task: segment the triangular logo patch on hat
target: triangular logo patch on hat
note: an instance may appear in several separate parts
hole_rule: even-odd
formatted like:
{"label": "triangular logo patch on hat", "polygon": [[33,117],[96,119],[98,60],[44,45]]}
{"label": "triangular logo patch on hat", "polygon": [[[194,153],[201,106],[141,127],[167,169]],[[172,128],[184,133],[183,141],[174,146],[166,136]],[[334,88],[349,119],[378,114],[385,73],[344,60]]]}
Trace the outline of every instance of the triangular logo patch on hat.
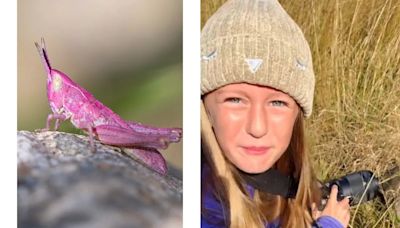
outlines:
{"label": "triangular logo patch on hat", "polygon": [[296,67],[300,68],[299,69],[303,71],[306,70],[307,66],[307,65],[298,59],[296,59]]}
{"label": "triangular logo patch on hat", "polygon": [[245,59],[245,60],[248,65],[251,72],[254,73],[258,70],[263,62],[263,60],[261,59],[250,59],[249,58]]}
{"label": "triangular logo patch on hat", "polygon": [[218,51],[214,50],[213,51],[207,54],[208,55],[203,55],[202,58],[202,60],[209,61],[215,58],[216,58],[217,54],[217,52]]}

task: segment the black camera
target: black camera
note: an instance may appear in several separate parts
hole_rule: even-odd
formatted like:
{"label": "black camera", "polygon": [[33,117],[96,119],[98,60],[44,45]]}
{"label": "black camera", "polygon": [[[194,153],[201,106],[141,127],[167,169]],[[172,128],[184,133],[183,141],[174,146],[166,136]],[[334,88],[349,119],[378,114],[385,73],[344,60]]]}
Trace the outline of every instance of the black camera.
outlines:
{"label": "black camera", "polygon": [[330,181],[322,185],[321,189],[322,191],[322,201],[319,209],[322,210],[325,206],[329,197],[332,185],[337,185],[338,189],[338,193],[337,200],[339,201],[347,197],[348,197],[351,206],[366,202],[372,200],[380,194],[379,182],[378,180],[371,171],[363,170],[365,171],[358,171]]}
{"label": "black camera", "polygon": [[[339,201],[347,197],[349,198],[349,202],[351,206],[371,200],[378,196],[382,196],[378,179],[374,175],[371,171],[363,170],[365,171],[358,171],[327,182],[325,184],[321,184],[322,199],[318,210],[323,210],[329,198],[332,185],[338,185],[338,191],[337,200]],[[288,198],[295,198],[298,187],[298,181],[291,176],[287,176],[274,169],[270,169],[265,172],[258,174],[251,174],[241,171],[239,172],[242,178],[249,184],[257,189],[271,194],[278,195]]]}

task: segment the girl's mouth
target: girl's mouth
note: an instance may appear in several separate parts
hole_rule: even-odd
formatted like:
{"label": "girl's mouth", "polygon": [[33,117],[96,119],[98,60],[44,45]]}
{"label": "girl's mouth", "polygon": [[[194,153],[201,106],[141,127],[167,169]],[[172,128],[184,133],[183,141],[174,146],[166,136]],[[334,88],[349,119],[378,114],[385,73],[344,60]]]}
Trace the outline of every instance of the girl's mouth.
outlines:
{"label": "girl's mouth", "polygon": [[268,152],[269,148],[270,147],[263,147],[265,146],[260,147],[256,146],[244,146],[242,147],[245,152],[246,153],[252,155],[262,155]]}

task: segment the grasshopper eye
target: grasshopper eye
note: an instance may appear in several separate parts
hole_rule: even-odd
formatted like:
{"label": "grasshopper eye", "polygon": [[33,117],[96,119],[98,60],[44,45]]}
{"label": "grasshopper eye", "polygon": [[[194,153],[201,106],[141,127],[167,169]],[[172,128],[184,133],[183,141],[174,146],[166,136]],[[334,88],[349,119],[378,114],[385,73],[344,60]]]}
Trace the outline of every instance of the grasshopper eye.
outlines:
{"label": "grasshopper eye", "polygon": [[54,75],[52,84],[53,90],[57,92],[58,91],[62,88],[62,80],[60,76],[56,74],[57,75]]}

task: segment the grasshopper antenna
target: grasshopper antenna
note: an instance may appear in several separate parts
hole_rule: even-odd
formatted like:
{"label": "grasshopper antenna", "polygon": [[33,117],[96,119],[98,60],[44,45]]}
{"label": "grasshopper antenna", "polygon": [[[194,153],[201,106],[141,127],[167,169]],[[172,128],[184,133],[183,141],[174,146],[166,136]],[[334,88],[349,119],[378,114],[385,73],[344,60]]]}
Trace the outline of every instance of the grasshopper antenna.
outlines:
{"label": "grasshopper antenna", "polygon": [[44,38],[41,38],[41,46],[36,42],[35,41],[35,45],[38,51],[42,61],[48,74],[50,74],[51,68],[51,66],[47,55],[45,43]]}

